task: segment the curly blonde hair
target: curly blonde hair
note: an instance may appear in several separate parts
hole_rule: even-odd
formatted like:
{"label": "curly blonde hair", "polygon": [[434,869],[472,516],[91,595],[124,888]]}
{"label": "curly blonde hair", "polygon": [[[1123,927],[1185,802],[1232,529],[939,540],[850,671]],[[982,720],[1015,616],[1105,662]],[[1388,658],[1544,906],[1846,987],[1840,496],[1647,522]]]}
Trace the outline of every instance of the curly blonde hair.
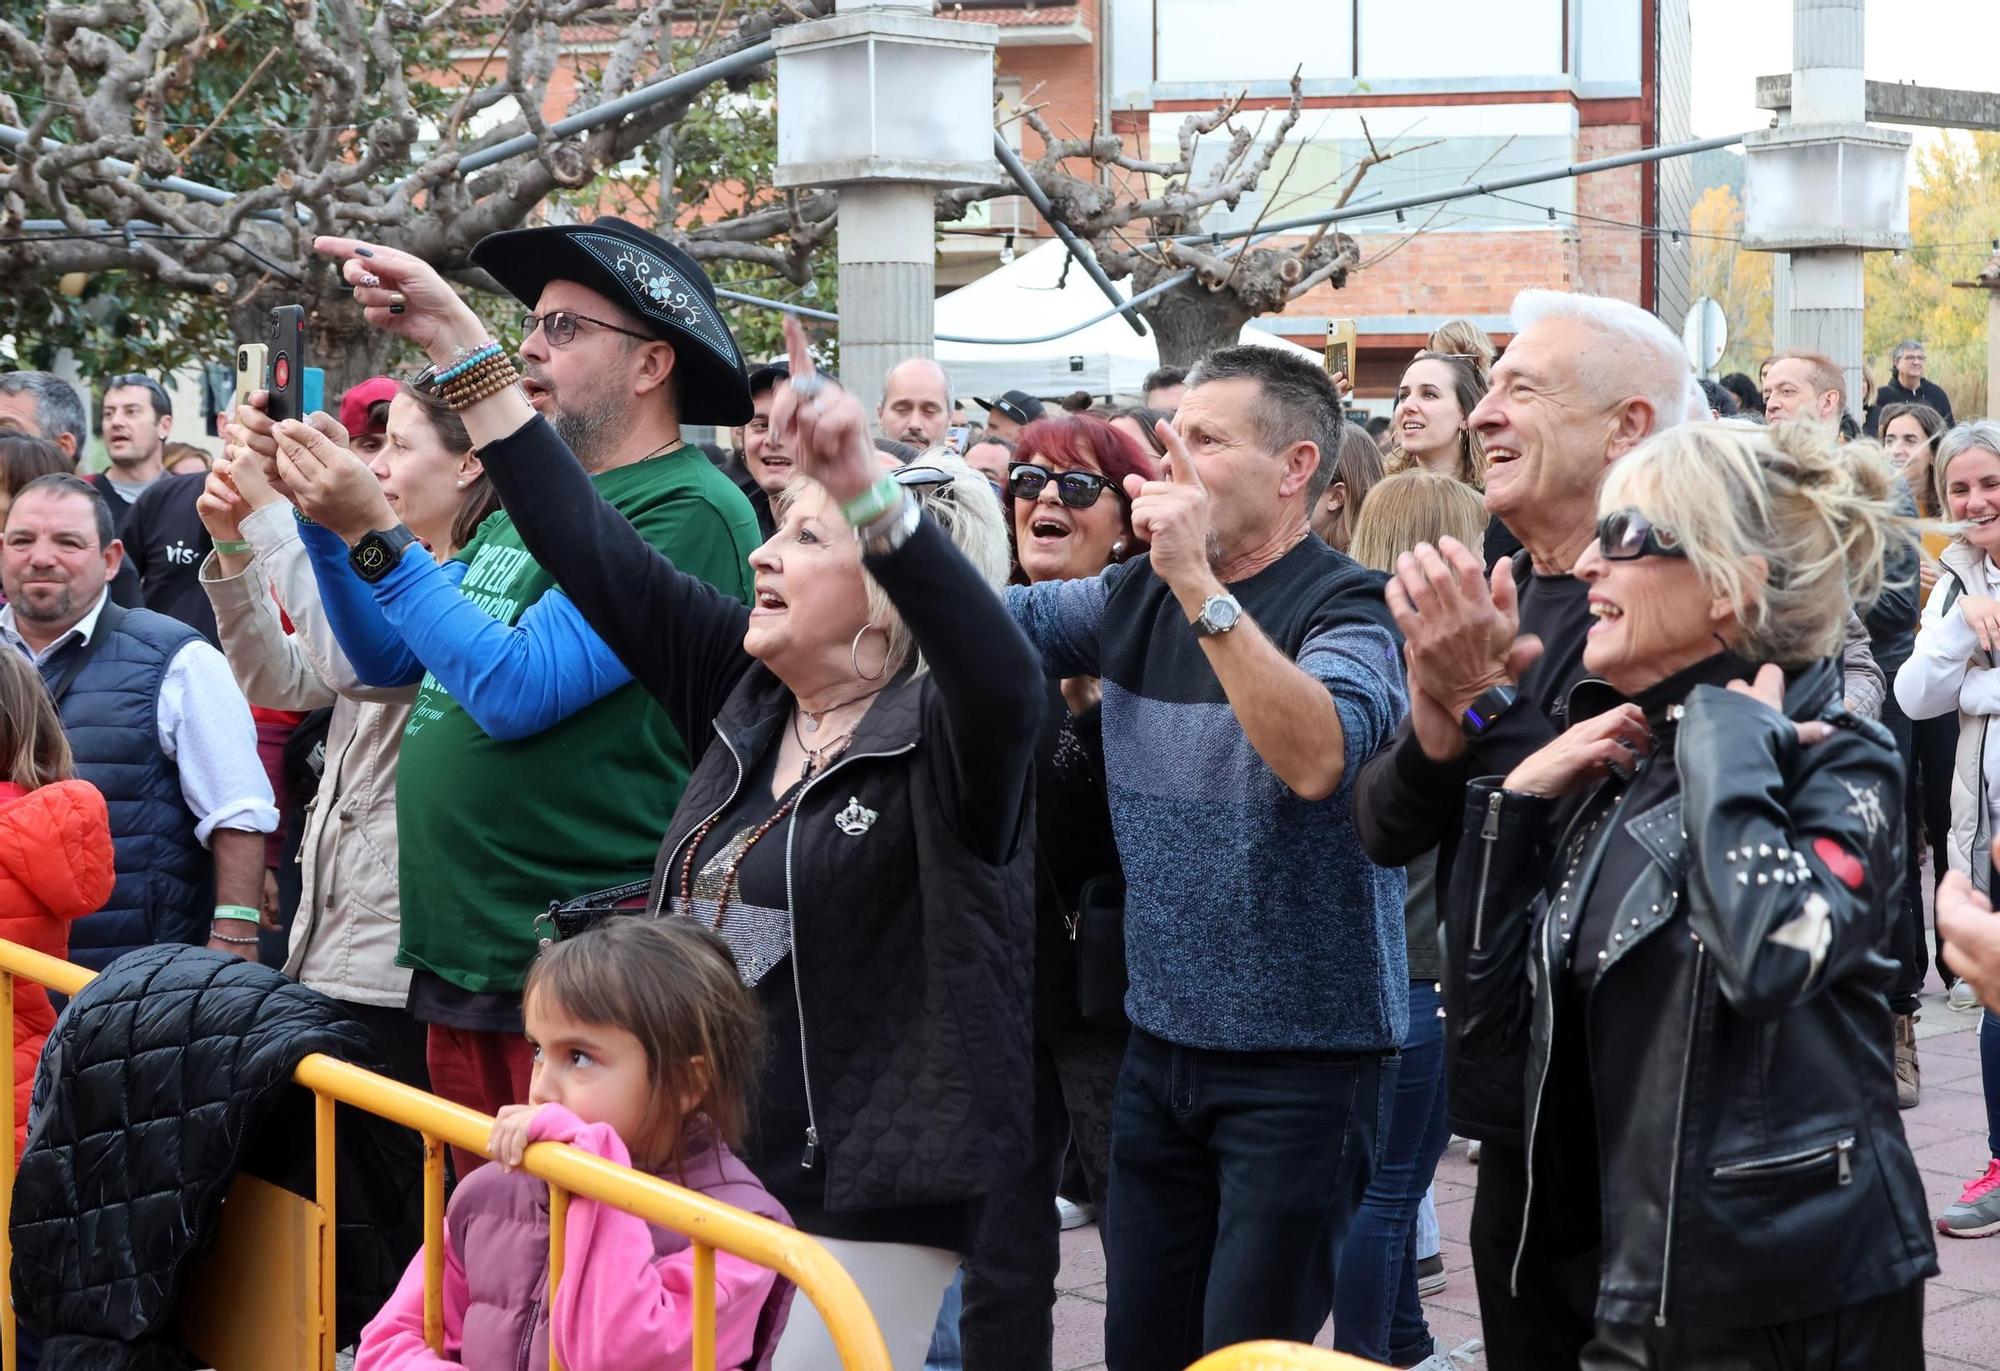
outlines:
{"label": "curly blonde hair", "polygon": [[1598,500],[1601,514],[1635,507],[1659,528],[1676,534],[1703,583],[1733,605],[1743,635],[1738,649],[1748,658],[1793,667],[1834,654],[1841,648],[1849,603],[1868,604],[1881,592],[1890,555],[1915,536],[1913,523],[1894,508],[1894,469],[1874,442],[1838,444],[1832,428],[1803,419],[1761,427],[1723,421],[1679,425],[1657,434],[1610,468]]}

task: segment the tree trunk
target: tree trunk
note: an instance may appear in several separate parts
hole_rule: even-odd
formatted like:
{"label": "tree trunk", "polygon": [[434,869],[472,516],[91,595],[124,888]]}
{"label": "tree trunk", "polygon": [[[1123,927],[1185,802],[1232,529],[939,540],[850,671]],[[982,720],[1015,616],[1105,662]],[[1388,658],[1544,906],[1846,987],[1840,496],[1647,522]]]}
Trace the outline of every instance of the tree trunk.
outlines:
{"label": "tree trunk", "polygon": [[1236,293],[1228,290],[1211,291],[1197,281],[1188,282],[1138,307],[1155,334],[1161,366],[1191,367],[1207,352],[1237,343],[1241,328],[1255,314]]}

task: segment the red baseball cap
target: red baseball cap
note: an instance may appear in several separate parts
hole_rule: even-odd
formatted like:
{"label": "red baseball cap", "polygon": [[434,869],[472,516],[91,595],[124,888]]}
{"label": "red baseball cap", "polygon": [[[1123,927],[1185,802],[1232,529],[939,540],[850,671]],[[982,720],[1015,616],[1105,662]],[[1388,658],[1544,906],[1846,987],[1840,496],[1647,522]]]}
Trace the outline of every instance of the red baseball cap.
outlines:
{"label": "red baseball cap", "polygon": [[339,408],[339,420],[351,438],[386,431],[386,423],[370,427],[370,410],[373,405],[393,399],[400,391],[399,383],[391,377],[382,376],[368,379],[350,388],[342,397]]}

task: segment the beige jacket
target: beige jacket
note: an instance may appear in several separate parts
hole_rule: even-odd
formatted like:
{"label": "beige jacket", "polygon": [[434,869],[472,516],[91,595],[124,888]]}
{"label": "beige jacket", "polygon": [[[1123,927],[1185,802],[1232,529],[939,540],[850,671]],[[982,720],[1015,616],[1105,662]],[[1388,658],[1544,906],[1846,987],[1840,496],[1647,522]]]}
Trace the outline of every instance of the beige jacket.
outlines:
{"label": "beige jacket", "polygon": [[[394,964],[400,937],[395,799],[396,759],[416,688],[377,688],[360,683],[328,624],[290,506],[281,502],[250,514],[242,523],[243,537],[253,545],[252,562],[239,576],[222,577],[212,553],[199,574],[216,614],[222,649],[251,704],[288,711],[332,706],[319,790],[308,805],[299,854],[303,893],[290,936],[285,974],[338,1000],[400,1008],[406,1003],[411,972]],[[281,603],[296,631],[286,634],[280,616]]]}

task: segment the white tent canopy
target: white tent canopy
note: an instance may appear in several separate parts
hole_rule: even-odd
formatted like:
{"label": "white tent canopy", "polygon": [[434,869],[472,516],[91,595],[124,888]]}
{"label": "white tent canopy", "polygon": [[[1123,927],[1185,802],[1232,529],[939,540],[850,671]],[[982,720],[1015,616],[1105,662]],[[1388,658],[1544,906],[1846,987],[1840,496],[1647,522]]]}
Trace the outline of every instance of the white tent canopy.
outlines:
{"label": "white tent canopy", "polygon": [[[1154,337],[1136,335],[1123,317],[1116,315],[1043,344],[935,343],[935,358],[950,371],[958,396],[991,398],[1013,388],[1050,400],[1080,390],[1093,394],[1138,397],[1144,377],[1159,364]],[[1017,338],[1041,336],[1101,314],[1110,304],[1083,271],[1072,265],[1065,281],[1062,270],[1068,252],[1060,242],[1050,241],[935,302],[935,330],[962,337]],[[1317,354],[1265,330],[1245,324],[1240,341],[1279,348],[1317,359]],[[1123,281],[1116,284],[1122,298],[1128,294]]]}

